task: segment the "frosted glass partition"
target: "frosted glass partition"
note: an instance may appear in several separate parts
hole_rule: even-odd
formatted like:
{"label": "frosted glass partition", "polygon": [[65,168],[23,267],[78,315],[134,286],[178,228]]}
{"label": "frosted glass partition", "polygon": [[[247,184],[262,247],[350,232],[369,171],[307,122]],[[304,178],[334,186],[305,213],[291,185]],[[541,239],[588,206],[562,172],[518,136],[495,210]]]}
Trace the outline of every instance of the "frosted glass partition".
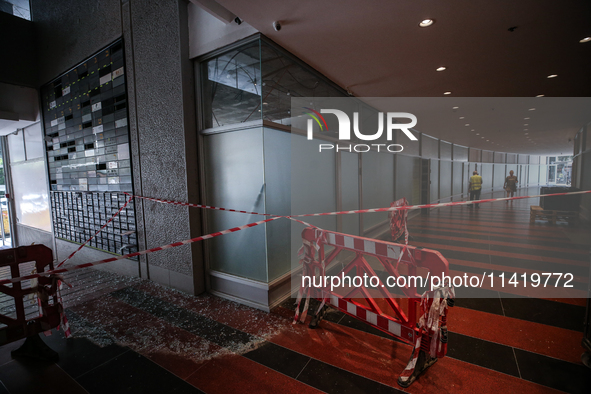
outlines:
{"label": "frosted glass partition", "polygon": [[529,157],[530,163],[531,164],[540,164],[540,156],[531,156]]}
{"label": "frosted glass partition", "polygon": [[51,233],[51,224],[49,208],[47,185],[47,174],[44,160],[36,160],[17,163],[13,163],[11,166],[13,180],[14,200],[17,220],[19,224],[31,226]]}
{"label": "frosted glass partition", "polygon": [[482,188],[484,190],[490,189],[492,188],[493,178],[493,164],[484,163],[483,165],[482,163],[482,172],[481,170],[480,174],[482,177],[482,183],[483,181]]}
{"label": "frosted glass partition", "polygon": [[521,164],[527,164],[528,162],[528,155],[520,154],[518,156],[518,163]]}
{"label": "frosted glass partition", "polygon": [[451,160],[452,158],[452,144],[444,141],[440,141],[440,158],[443,160]]}
{"label": "frosted glass partition", "polygon": [[421,142],[422,146],[422,152],[421,157],[426,158],[430,158],[437,159],[439,156],[439,152],[438,154],[439,146],[438,148],[439,143],[437,139],[428,136],[423,133]]}
{"label": "frosted glass partition", "polygon": [[[282,131],[264,127],[264,160],[265,204],[266,212],[278,215],[291,215],[291,134]],[[268,270],[268,278],[269,282],[290,271],[290,240],[289,233],[291,228],[290,221],[281,219],[266,223]]]}
{"label": "frosted glass partition", "polygon": [[515,164],[517,161],[517,155],[512,153],[508,153],[506,158],[506,162],[509,164]]}
{"label": "frosted glass partition", "polygon": [[491,151],[482,150],[482,156],[481,161],[484,163],[492,163],[494,158],[493,152]]}
{"label": "frosted glass partition", "polygon": [[468,148],[463,146],[455,145],[454,144],[453,151],[453,158],[454,160],[463,161],[468,161]]}
{"label": "frosted glass partition", "polygon": [[404,147],[403,154],[406,155],[419,156],[419,143],[418,139],[420,134],[411,130],[412,134],[417,138],[417,141],[411,141],[405,136],[404,136],[402,132],[398,131],[395,133],[396,137],[396,143],[402,144]]}
{"label": "frosted glass partition", "polygon": [[23,131],[19,131],[18,134],[13,134],[7,135],[8,147],[10,158],[11,163],[23,161],[25,160],[25,151],[23,135]]}
{"label": "frosted glass partition", "polygon": [[[359,209],[359,158],[357,153],[341,152],[340,156],[341,164],[341,206],[342,210],[355,210]],[[341,215],[342,225],[342,232],[347,234],[360,235],[359,230],[359,214],[351,214],[349,215]]]}
{"label": "frosted glass partition", "polygon": [[396,183],[396,193],[395,200],[404,197],[413,205],[419,204],[420,198],[419,188],[420,184],[419,173],[420,163],[420,159],[418,158],[401,155],[395,155],[396,165],[396,175],[395,179]]}
{"label": "frosted glass partition", "polygon": [[[368,152],[362,154],[362,183],[363,209],[383,207],[388,207],[394,199],[394,155],[388,153]],[[379,213],[371,213],[363,214],[363,221],[364,231],[387,220],[389,215],[386,211]]]}
{"label": "frosted glass partition", "polygon": [[438,201],[439,197],[439,160],[430,160],[430,202]]}
{"label": "frosted glass partition", "polygon": [[40,122],[24,129],[25,139],[25,144],[26,154],[27,160],[44,157],[44,143],[42,137],[41,123]]}
{"label": "frosted glass partition", "polygon": [[[319,154],[319,144],[324,142],[320,139],[308,140],[303,136],[291,133],[291,140],[292,159],[291,166],[291,214],[319,213],[336,211],[336,167],[334,151],[324,151]],[[301,233],[304,227],[301,223],[291,222],[291,265],[292,269],[299,267],[299,259],[297,253],[302,244]],[[336,216],[303,217],[303,220],[322,229],[337,231],[337,221]]]}
{"label": "frosted glass partition", "polygon": [[538,185],[539,171],[540,166],[538,165],[529,165],[529,175],[528,184],[531,185]]}
{"label": "frosted glass partition", "polygon": [[506,177],[505,172],[506,165],[504,164],[494,164],[494,186],[493,186],[495,191],[498,190],[502,189],[504,184],[505,178]]}
{"label": "frosted glass partition", "polygon": [[539,181],[540,185],[544,185],[547,184],[548,176],[548,165],[540,165]]}
{"label": "frosted glass partition", "polygon": [[506,154],[501,152],[495,152],[494,155],[494,162],[497,163],[505,163],[506,159]]}
{"label": "frosted glass partition", "polygon": [[452,195],[457,195],[462,193],[462,185],[463,181],[462,177],[463,171],[463,163],[461,162],[454,162],[452,163],[453,169],[453,184]]}
{"label": "frosted glass partition", "polygon": [[[250,129],[204,136],[204,157],[206,200],[209,205],[265,213],[263,151],[263,131],[261,127]],[[208,240],[209,252],[209,265],[211,269],[255,280],[267,281],[267,262],[265,246],[265,225],[260,225],[245,231],[241,231]],[[261,220],[260,216],[219,211],[207,210],[207,234]]]}
{"label": "frosted glass partition", "polygon": [[441,199],[450,197],[452,194],[452,181],[451,177],[452,171],[452,161],[445,161],[441,160],[440,163],[440,197]]}
{"label": "frosted glass partition", "polygon": [[481,160],[481,152],[479,149],[469,148],[469,161],[474,162],[480,162]]}

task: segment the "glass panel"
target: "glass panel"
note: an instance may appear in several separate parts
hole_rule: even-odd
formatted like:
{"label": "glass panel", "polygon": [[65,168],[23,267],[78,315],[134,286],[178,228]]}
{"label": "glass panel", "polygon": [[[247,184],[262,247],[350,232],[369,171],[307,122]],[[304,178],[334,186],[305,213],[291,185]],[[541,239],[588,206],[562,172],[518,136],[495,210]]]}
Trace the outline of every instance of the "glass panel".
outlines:
{"label": "glass panel", "polygon": [[430,197],[431,203],[439,199],[439,160],[430,160]]}
{"label": "glass panel", "polygon": [[454,145],[453,153],[454,159],[453,157],[454,160],[463,161],[467,161],[468,159],[468,148],[462,146]]}
{"label": "glass panel", "polygon": [[[366,153],[362,153],[362,175],[363,197],[363,209],[389,207],[394,200],[394,156],[390,153],[380,153],[372,151]],[[387,220],[389,216],[387,212],[363,214],[363,220],[364,232],[372,227]]]}
{"label": "glass panel", "polygon": [[[263,145],[261,128],[204,136],[205,152],[204,163],[207,204],[211,205],[255,212],[265,212],[264,200]],[[256,280],[267,281],[267,269],[265,247],[265,225],[260,225],[245,231],[240,231],[209,240],[210,262],[211,269]],[[207,234],[261,220],[261,216],[218,211],[207,210]]]}
{"label": "glass panel", "polygon": [[441,199],[450,197],[452,194],[451,186],[452,186],[451,174],[452,172],[452,162],[448,161],[443,161],[443,159],[440,163],[440,197]]}
{"label": "glass panel", "polygon": [[13,184],[15,209],[18,223],[51,232],[47,186],[47,175],[44,161],[36,161],[34,162],[24,162],[11,165]]}
{"label": "glass panel", "polygon": [[493,174],[492,172],[493,164],[483,164],[482,166],[482,170],[483,171],[479,172],[482,177],[482,189],[483,191],[487,191],[491,189],[492,188],[493,180]]}
{"label": "glass panel", "polygon": [[452,152],[451,143],[449,143],[444,141],[440,141],[440,158],[443,159],[451,160],[452,158]]}
{"label": "glass panel", "polygon": [[401,155],[395,155],[396,163],[396,200],[405,197],[410,204],[413,205],[419,204],[420,198],[420,159],[416,157],[412,157]]}
{"label": "glass panel", "polygon": [[462,171],[463,167],[463,163],[459,162],[453,162],[453,188],[452,193],[453,195],[457,195],[462,193],[463,173]]}
{"label": "glass panel", "polygon": [[531,185],[538,185],[539,167],[539,165],[529,165],[529,177],[528,184]]}
{"label": "glass panel", "polygon": [[291,97],[346,97],[343,93],[328,82],[318,74],[294,60],[282,50],[262,40],[261,44],[262,86],[262,102],[263,119],[286,125],[291,124]]}
{"label": "glass panel", "polygon": [[[307,140],[306,137],[291,133],[292,160],[291,165],[291,206],[292,214],[298,214],[332,212],[336,210],[335,158],[334,151],[324,151],[319,155],[319,145],[323,140]],[[299,259],[297,252],[302,244],[301,233],[304,227],[301,223],[292,222],[291,229],[291,253],[292,269],[299,267]],[[322,229],[337,231],[336,216],[321,216],[317,217],[305,217],[301,219]]]}
{"label": "glass panel", "polygon": [[0,12],[4,12],[26,20],[31,20],[29,0],[0,0]]}
{"label": "glass panel", "polygon": [[209,128],[255,120],[261,118],[261,81],[259,40],[221,55],[202,64],[203,82],[204,127]]}
{"label": "glass panel", "polygon": [[[341,202],[343,210],[359,210],[359,162],[358,154],[356,153],[341,152]],[[351,214],[349,215],[341,215],[342,219],[342,232],[348,234],[359,235],[359,214]]]}
{"label": "glass panel", "polygon": [[494,190],[499,190],[503,189],[504,184],[506,176],[505,173],[505,169],[506,165],[504,164],[494,164],[494,177],[493,184]]}
{"label": "glass panel", "polygon": [[[267,212],[279,215],[290,215],[291,209],[291,151],[290,147],[291,137],[289,133],[268,128],[264,128],[265,205]],[[288,220],[280,219],[266,224],[266,231],[268,263],[268,281],[271,281],[290,271],[290,239],[286,236],[290,231],[290,224]]]}
{"label": "glass panel", "polygon": [[422,157],[427,158],[431,158],[438,159],[438,140],[423,134],[422,137]]}
{"label": "glass panel", "polygon": [[41,126],[40,122],[33,125],[24,129],[24,133],[26,154],[27,160],[31,160],[37,158],[43,157],[44,151],[42,136]]}
{"label": "glass panel", "polygon": [[24,137],[23,139],[24,132],[21,130],[16,134],[11,134],[7,136],[8,146],[8,151],[10,158],[10,162],[13,163],[23,161],[25,160]]}

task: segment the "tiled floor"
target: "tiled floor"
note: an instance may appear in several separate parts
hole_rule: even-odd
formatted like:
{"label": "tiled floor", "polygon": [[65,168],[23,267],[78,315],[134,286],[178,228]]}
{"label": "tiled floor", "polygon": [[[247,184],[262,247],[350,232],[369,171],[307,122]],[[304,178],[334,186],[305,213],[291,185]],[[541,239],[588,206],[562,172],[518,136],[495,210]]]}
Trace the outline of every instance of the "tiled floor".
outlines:
{"label": "tiled floor", "polygon": [[[59,332],[43,339],[60,354],[60,361],[55,364],[22,359],[12,360],[9,353],[23,341],[0,347],[0,393],[247,393],[389,393],[406,391],[413,393],[553,393],[557,392],[586,393],[591,392],[591,373],[580,361],[585,299],[536,299],[519,297],[494,290],[478,290],[490,298],[458,298],[448,320],[450,330],[448,356],[441,359],[405,391],[395,383],[410,354],[410,347],[340,312],[332,311],[315,331],[305,325],[292,325],[292,301],[284,303],[269,314],[211,296],[193,297],[146,282],[88,270],[69,278],[77,285],[64,296],[72,326],[76,328],[75,337],[67,340]],[[589,245],[580,245],[580,239],[591,239],[590,229],[563,225],[551,226],[542,222],[529,225],[529,206],[535,202],[522,200],[509,204],[490,204],[473,211],[466,207],[444,208],[413,219],[409,222],[412,244],[438,250],[449,260],[451,269],[473,272],[492,267],[499,271],[509,270],[508,265],[532,269],[564,267],[589,267]]]}

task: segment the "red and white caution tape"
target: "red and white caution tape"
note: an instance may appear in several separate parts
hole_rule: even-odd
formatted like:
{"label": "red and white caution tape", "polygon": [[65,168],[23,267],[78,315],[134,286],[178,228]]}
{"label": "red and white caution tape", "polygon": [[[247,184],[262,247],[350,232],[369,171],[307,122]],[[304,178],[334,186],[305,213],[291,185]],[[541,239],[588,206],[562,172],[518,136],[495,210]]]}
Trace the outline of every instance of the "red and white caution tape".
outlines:
{"label": "red and white caution tape", "polygon": [[89,263],[82,264],[66,268],[57,269],[49,271],[15,278],[0,280],[0,285],[8,284],[36,278],[43,276],[47,276],[80,269],[103,264],[136,256],[143,255],[192,243],[239,231],[248,228],[253,227],[268,222],[279,219],[281,217],[276,217],[267,219],[237,227],[217,232],[182,241],[176,242],[166,245],[146,250],[106,259]]}
{"label": "red and white caution tape", "polygon": [[568,192],[562,193],[557,193],[540,195],[524,196],[501,198],[478,200],[431,204],[415,205],[382,208],[368,209],[344,211],[324,213],[303,214],[288,216],[291,218],[297,217],[318,216],[339,215],[359,213],[385,212],[401,210],[413,210],[427,208],[436,208],[448,206],[453,206],[477,204],[499,201],[504,201],[543,197],[559,196],[591,193],[591,190],[589,191]]}
{"label": "red and white caution tape", "polygon": [[257,215],[269,216],[278,217],[282,216],[265,213],[261,213],[239,210],[217,207],[205,205],[182,202],[172,200],[160,199],[148,197],[132,195],[128,193],[124,193],[127,195],[136,198],[143,199],[160,203],[170,204],[191,207],[207,209],[223,211],[242,213]]}

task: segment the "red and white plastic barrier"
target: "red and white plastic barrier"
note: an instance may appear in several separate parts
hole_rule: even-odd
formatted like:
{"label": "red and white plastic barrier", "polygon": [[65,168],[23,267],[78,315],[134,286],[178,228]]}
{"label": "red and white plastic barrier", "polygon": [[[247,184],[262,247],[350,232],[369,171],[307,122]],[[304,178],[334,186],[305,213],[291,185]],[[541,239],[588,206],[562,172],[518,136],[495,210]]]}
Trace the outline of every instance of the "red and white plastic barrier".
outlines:
{"label": "red and white plastic barrier", "polygon": [[[453,305],[454,289],[440,288],[418,295],[416,282],[404,281],[404,287],[399,287],[408,301],[407,309],[402,307],[377,274],[366,258],[371,257],[378,260],[387,274],[398,279],[402,275],[417,276],[417,268],[434,275],[447,275],[449,270],[447,260],[437,251],[318,229],[308,227],[302,233],[303,246],[300,250],[302,269],[302,285],[298,292],[297,305],[294,322],[305,321],[309,306],[310,298],[317,298],[321,303],[312,319],[310,326],[314,328],[325,314],[324,306],[328,304],[343,312],[399,339],[414,346],[412,358],[398,381],[401,386],[408,387],[418,375],[439,358],[445,357],[447,349],[447,338],[446,315],[448,304]],[[378,279],[369,288],[363,283],[359,286],[332,288],[332,284],[322,279],[327,277],[329,271],[331,277],[345,276],[353,272],[356,277],[366,276]],[[341,260],[337,265],[341,252],[354,252],[354,258],[340,256]],[[318,277],[319,281],[310,280],[306,283],[303,278]],[[338,272],[333,271],[340,263],[345,267]],[[364,298],[367,306],[358,301],[359,298]],[[378,296],[385,303],[379,304],[376,300]],[[320,283],[319,287],[313,287],[311,283]],[[305,297],[305,303],[302,311],[301,304]],[[325,253],[326,246],[331,252]]]}

